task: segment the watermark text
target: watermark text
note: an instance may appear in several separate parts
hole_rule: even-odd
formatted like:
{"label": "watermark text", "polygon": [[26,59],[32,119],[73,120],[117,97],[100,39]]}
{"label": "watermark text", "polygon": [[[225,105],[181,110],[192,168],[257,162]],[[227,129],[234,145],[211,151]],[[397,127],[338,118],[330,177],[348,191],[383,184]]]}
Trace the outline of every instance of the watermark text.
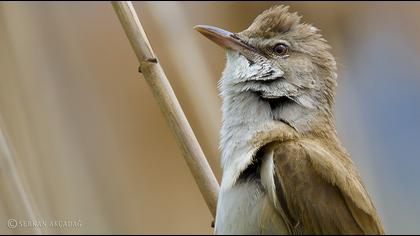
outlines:
{"label": "watermark text", "polygon": [[9,219],[7,222],[7,226],[9,229],[24,228],[81,228],[82,224],[81,220],[25,220]]}

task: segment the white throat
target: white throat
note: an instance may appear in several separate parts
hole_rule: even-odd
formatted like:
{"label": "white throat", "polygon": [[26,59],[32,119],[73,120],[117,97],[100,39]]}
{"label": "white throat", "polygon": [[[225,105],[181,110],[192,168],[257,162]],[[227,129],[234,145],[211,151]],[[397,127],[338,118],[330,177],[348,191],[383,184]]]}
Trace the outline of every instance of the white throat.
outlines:
{"label": "white throat", "polygon": [[266,141],[272,140],[276,139],[275,135],[282,135],[280,129],[291,129],[291,127],[280,121],[273,118],[273,114],[285,120],[297,130],[302,131],[308,128],[308,123],[311,119],[312,112],[306,107],[296,104],[287,104],[273,110],[269,103],[263,100],[257,95],[249,91],[250,87],[245,81],[250,80],[258,74],[269,72],[283,76],[283,71],[276,69],[270,67],[268,63],[258,63],[250,64],[246,58],[233,51],[228,51],[227,56],[227,63],[222,75],[219,85],[220,94],[222,98],[222,121],[220,145],[221,153],[221,162],[223,170],[222,188],[229,188],[234,184],[239,175],[251,162],[256,152],[262,145],[266,144],[264,140],[255,141],[255,137],[263,133],[269,136]]}

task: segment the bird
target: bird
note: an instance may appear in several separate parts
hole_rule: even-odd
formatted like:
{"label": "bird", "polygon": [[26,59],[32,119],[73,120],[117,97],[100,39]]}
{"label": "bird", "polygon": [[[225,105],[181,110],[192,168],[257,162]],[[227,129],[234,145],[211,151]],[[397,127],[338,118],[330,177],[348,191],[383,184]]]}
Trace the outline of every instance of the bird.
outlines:
{"label": "bird", "polygon": [[219,142],[222,172],[220,191],[218,197],[214,230],[215,234],[385,234],[384,229],[374,204],[351,157],[340,141],[336,130],[333,110],[335,91],[337,84],[337,68],[335,59],[331,53],[331,47],[316,27],[303,21],[298,13],[289,11],[289,6],[277,5],[266,10],[256,17],[248,28],[238,33],[233,33],[210,25],[196,25],[194,29],[226,50],[226,64],[217,85],[222,102],[221,109],[222,116]]}

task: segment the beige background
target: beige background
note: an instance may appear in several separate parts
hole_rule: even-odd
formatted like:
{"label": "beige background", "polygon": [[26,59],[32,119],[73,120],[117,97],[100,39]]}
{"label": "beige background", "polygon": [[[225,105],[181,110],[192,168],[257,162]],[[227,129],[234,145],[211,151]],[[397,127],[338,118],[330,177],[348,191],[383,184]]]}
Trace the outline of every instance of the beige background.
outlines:
{"label": "beige background", "polygon": [[[7,228],[7,221],[12,218],[21,221],[30,219],[16,186],[16,176],[22,180],[36,220],[48,222],[56,220],[80,221],[81,227],[41,227],[41,233],[97,233],[205,234],[213,232],[210,226],[212,218],[197,188],[166,124],[142,76],[138,74],[136,58],[110,4],[105,2],[1,2],[0,7],[0,127],[0,233],[34,233],[34,227]],[[418,106],[420,86],[419,73],[420,3],[352,2],[341,3],[327,2],[291,2],[292,10],[300,12],[305,20],[320,28],[333,47],[339,66],[340,78],[336,109],[339,134],[358,166],[381,215],[388,233],[418,233],[420,187],[417,172],[420,156],[418,132],[420,116]],[[155,51],[218,179],[221,173],[218,160],[218,132],[220,124],[220,102],[216,85],[224,64],[224,52],[192,29],[195,24],[209,24],[240,32],[263,10],[279,2],[135,2],[135,7]]]}

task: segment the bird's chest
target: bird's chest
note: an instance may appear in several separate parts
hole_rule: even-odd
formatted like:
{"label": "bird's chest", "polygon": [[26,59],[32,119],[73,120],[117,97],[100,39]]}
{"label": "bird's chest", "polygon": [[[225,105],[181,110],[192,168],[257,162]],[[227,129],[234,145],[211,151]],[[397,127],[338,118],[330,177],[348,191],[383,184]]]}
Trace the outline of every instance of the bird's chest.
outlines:
{"label": "bird's chest", "polygon": [[286,228],[283,222],[264,188],[259,179],[253,179],[235,184],[232,188],[220,191],[216,218],[215,233],[218,234],[287,234]]}
{"label": "bird's chest", "polygon": [[[248,129],[235,129],[227,125],[222,130],[222,144],[223,150],[222,157],[223,175],[218,200],[217,210],[215,222],[215,234],[289,234],[288,228],[285,224],[273,200],[275,186],[273,176],[273,160],[272,151],[268,150],[257,153],[261,148],[262,143],[269,143],[270,140],[254,143],[250,141],[259,130],[282,130],[289,127],[285,126],[277,127],[278,123],[274,124],[271,123],[261,128],[252,128],[252,124]],[[261,141],[264,138],[273,140],[278,137],[274,135],[269,135],[266,137],[258,136],[257,139]]]}

